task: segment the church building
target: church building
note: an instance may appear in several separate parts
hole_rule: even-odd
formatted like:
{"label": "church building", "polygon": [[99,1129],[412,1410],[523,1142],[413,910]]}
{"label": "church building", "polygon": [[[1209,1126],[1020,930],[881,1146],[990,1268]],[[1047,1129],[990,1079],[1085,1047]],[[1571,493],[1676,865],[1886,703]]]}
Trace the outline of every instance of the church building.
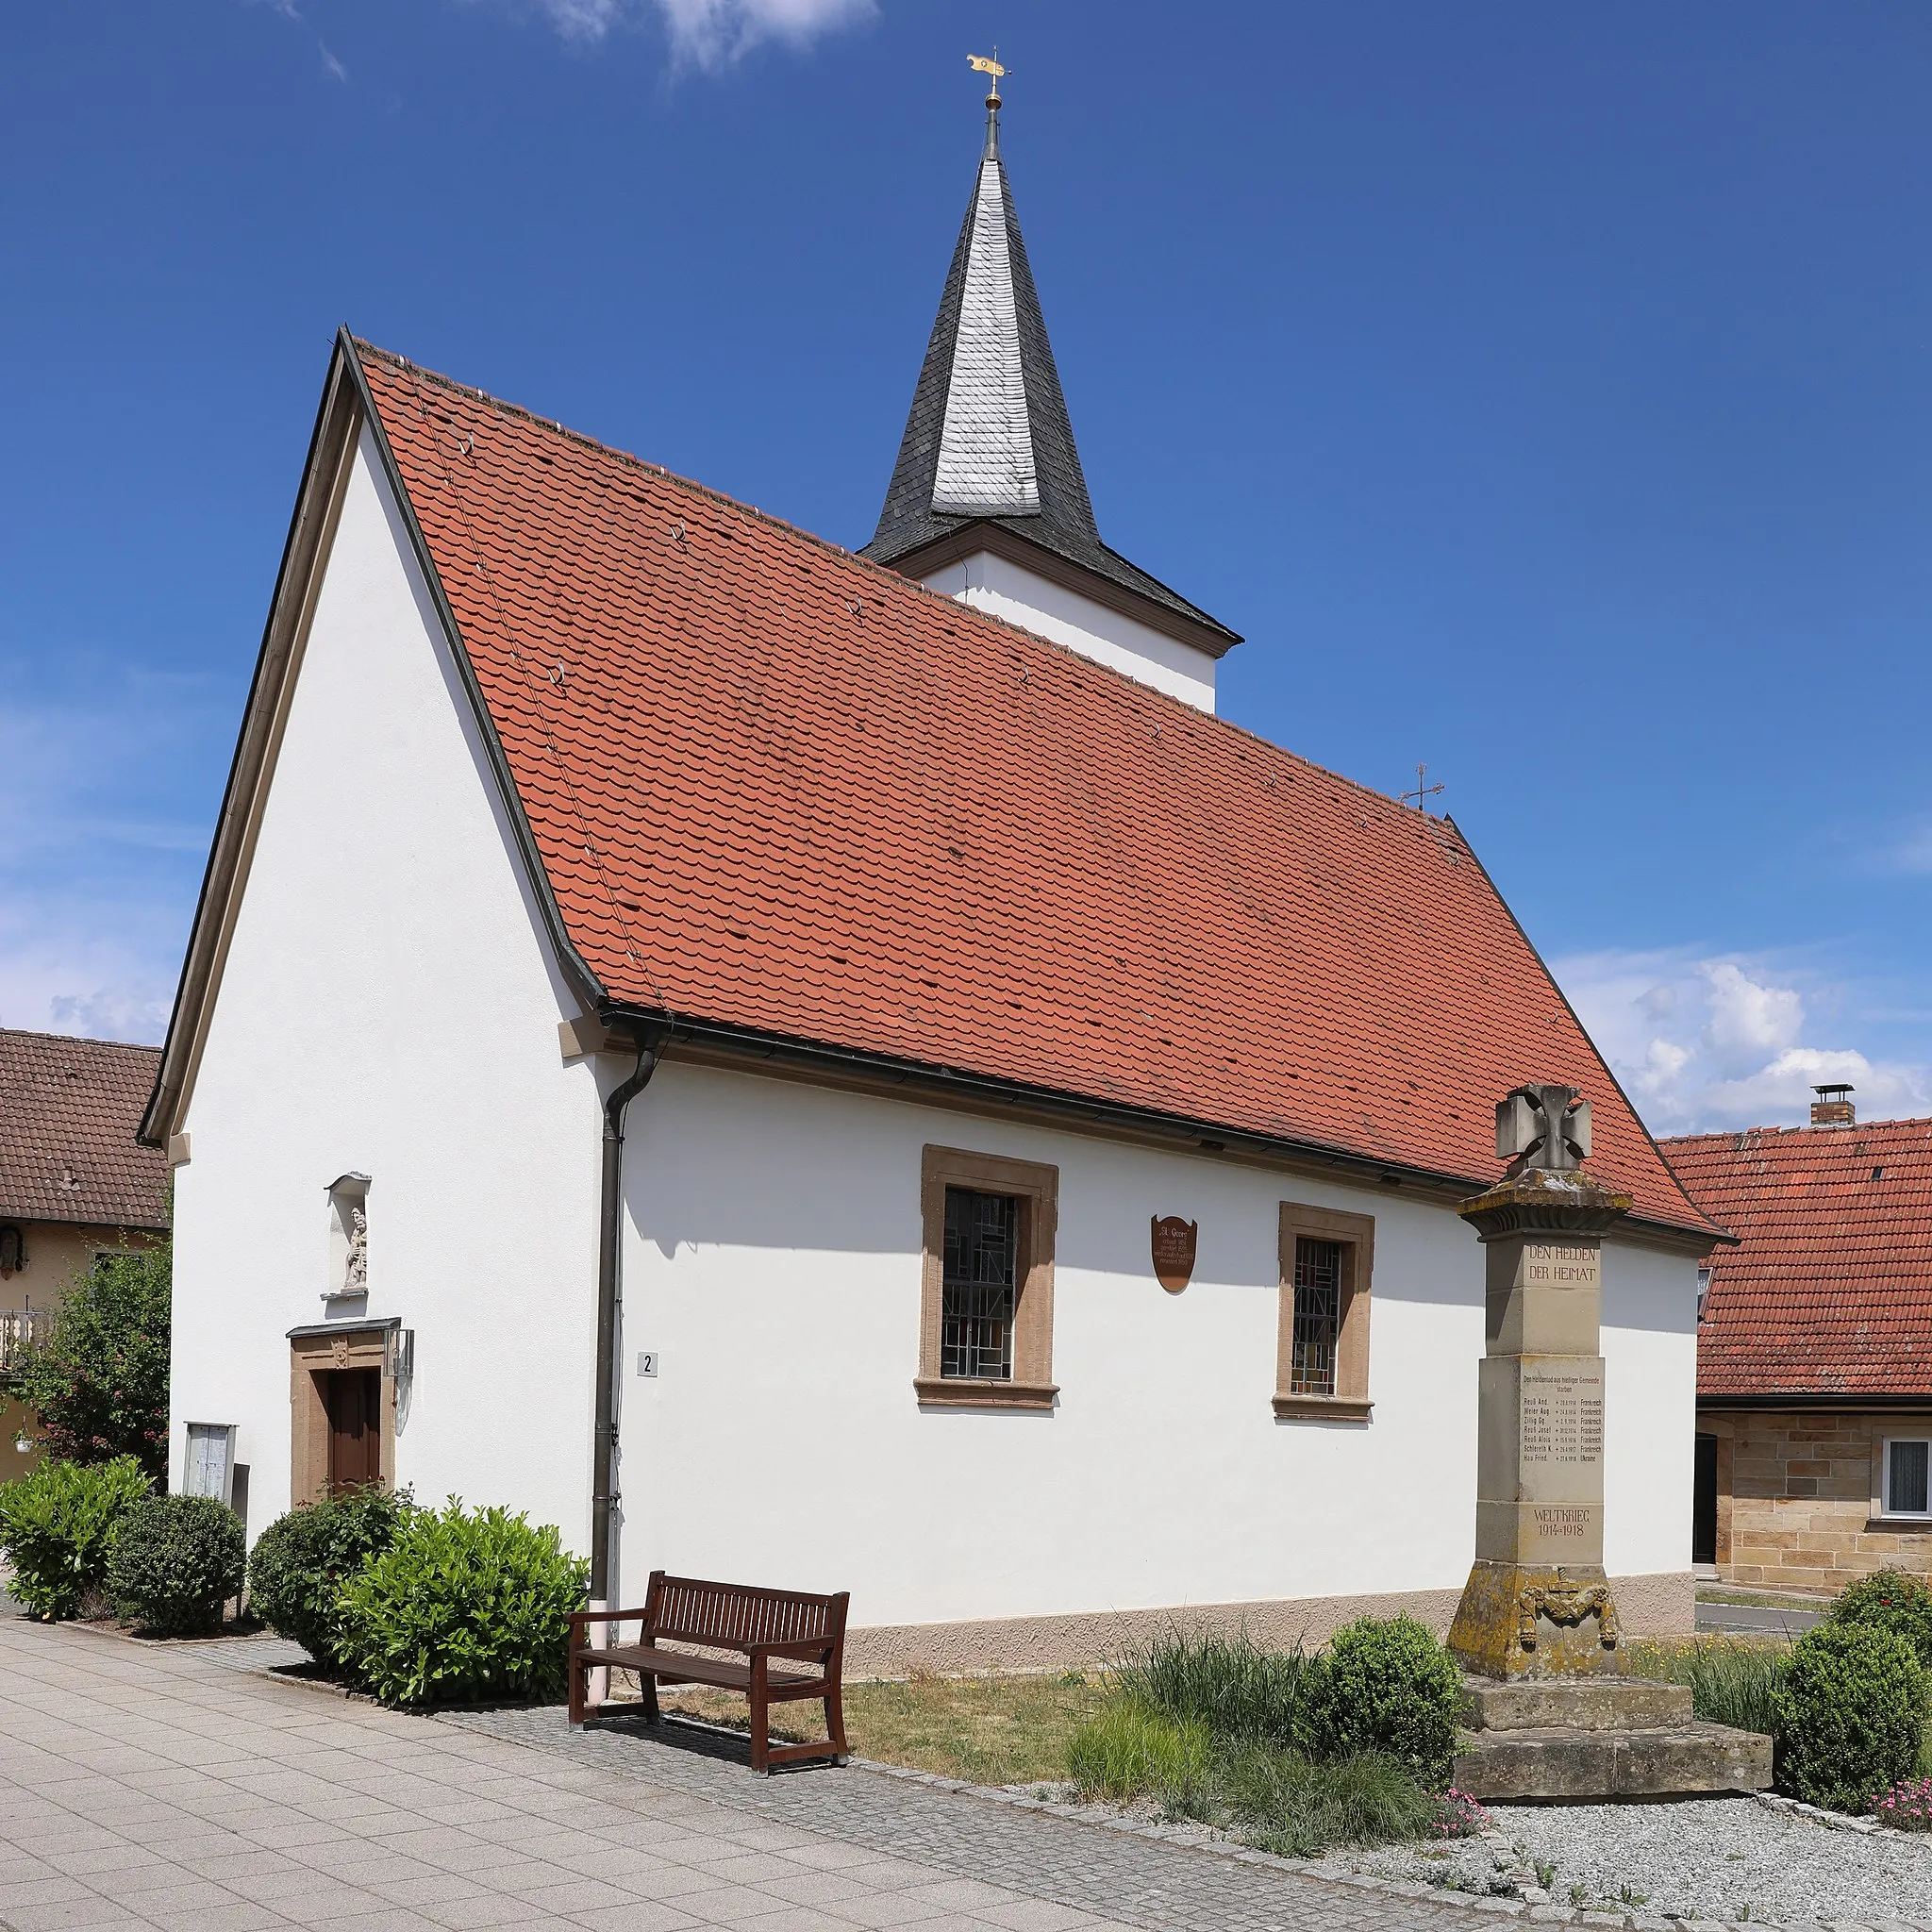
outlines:
{"label": "church building", "polygon": [[599,1602],[639,1602],[651,1569],[851,1595],[853,1672],[1091,1664],[1182,1613],[1313,1642],[1350,1614],[1407,1608],[1446,1627],[1473,1551],[1484,1254],[1456,1205],[1495,1179],[1494,1103],[1526,1079],[1579,1088],[1594,1108],[1594,1173],[1633,1198],[1602,1259],[1607,1562],[1629,1631],[1689,1630],[1698,1265],[1713,1240],[1457,826],[1318,768],[1214,716],[1216,670],[1235,633],[1101,540],[989,107],[988,138],[874,536],[858,555],[344,334],[332,357],[144,1133],[172,1161],[176,1197],[173,1480],[246,1498],[251,1537],[290,1506],[366,1478],[526,1511],[591,1559]]}

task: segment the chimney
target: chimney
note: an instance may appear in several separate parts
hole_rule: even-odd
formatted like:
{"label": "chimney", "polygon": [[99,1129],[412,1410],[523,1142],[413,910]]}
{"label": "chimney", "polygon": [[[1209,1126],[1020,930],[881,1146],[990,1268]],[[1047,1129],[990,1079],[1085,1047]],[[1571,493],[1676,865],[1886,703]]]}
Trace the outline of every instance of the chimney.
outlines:
{"label": "chimney", "polygon": [[1814,1087],[1813,1091],[1818,1096],[1811,1105],[1810,1117],[1812,1126],[1848,1126],[1856,1124],[1856,1109],[1850,1096],[1856,1091],[1850,1084],[1827,1084]]}

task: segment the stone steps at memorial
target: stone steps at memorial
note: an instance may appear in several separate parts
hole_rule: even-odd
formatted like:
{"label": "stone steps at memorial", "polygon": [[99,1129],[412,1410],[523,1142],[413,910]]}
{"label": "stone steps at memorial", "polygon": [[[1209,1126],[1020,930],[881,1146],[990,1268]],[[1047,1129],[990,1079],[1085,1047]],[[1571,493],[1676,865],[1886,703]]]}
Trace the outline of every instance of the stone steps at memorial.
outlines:
{"label": "stone steps at memorial", "polygon": [[1645,1798],[1762,1790],[1772,1784],[1772,1740],[1765,1737],[1699,1721],[1677,1729],[1593,1731],[1560,1728],[1474,1733],[1454,1762],[1455,1787],[1484,1802]]}

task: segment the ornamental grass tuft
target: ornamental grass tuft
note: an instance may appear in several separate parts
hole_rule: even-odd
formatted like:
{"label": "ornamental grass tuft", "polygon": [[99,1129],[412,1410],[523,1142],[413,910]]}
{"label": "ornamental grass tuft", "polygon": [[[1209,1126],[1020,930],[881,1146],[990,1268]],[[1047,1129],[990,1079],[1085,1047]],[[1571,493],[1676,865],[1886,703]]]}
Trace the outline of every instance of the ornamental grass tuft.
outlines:
{"label": "ornamental grass tuft", "polygon": [[1116,1672],[1122,1695],[1176,1722],[1197,1720],[1217,1736],[1291,1744],[1301,1740],[1308,1661],[1300,1648],[1272,1652],[1257,1645],[1244,1629],[1232,1638],[1211,1632],[1196,1635],[1173,1627]]}
{"label": "ornamental grass tuft", "polygon": [[1156,1802],[1169,1817],[1198,1820],[1282,1856],[1312,1857],[1339,1843],[1374,1844],[1465,1835],[1487,1828],[1488,1815],[1467,1795],[1443,1789],[1453,1755],[1461,1691],[1459,1674],[1433,1633],[1411,1620],[1357,1620],[1318,1656],[1263,1649],[1247,1637],[1168,1631],[1116,1673],[1110,1701],[1074,1737],[1068,1769],[1083,1798]]}
{"label": "ornamental grass tuft", "polygon": [[1206,1803],[1191,1808],[1187,1814],[1233,1827],[1249,1844],[1283,1857],[1310,1858],[1340,1843],[1370,1845],[1422,1839],[1436,1835],[1443,1815],[1441,1798],[1423,1788],[1404,1762],[1383,1752],[1358,1752],[1323,1762],[1298,1751],[1273,1748],[1250,1741],[1235,1743],[1215,1755]]}
{"label": "ornamental grass tuft", "polygon": [[1068,1774],[1083,1799],[1125,1803],[1146,1796],[1157,1797],[1171,1813],[1193,1802],[1208,1770],[1210,1739],[1207,1727],[1194,1719],[1174,1720],[1124,1696],[1105,1707],[1075,1732],[1068,1746]]}

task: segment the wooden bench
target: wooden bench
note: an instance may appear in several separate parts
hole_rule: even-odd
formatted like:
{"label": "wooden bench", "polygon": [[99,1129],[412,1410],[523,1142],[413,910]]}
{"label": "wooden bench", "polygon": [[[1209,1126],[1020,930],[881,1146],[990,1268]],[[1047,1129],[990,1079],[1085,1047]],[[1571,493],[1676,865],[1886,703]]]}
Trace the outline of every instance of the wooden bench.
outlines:
{"label": "wooden bench", "polygon": [[[698,1683],[743,1691],[750,1703],[752,1769],[763,1774],[774,1764],[828,1756],[841,1764],[849,1755],[842,1721],[841,1687],[842,1647],[850,1592],[824,1596],[651,1574],[644,1607],[576,1613],[570,1618],[569,1720],[575,1727],[588,1716],[588,1674],[596,1667],[635,1671],[641,1679],[645,1720],[654,1725],[661,1720],[656,1688],[659,1684]],[[818,1699],[824,1706],[827,1737],[824,1742],[773,1744],[766,1729],[771,1703]],[[592,1626],[617,1626],[628,1622],[640,1623],[636,1644],[609,1641],[622,1632],[607,1627],[603,1644],[591,1641]],[[724,1657],[662,1647],[666,1642],[738,1652],[741,1656]],[[814,1668],[787,1669],[774,1658]]]}

